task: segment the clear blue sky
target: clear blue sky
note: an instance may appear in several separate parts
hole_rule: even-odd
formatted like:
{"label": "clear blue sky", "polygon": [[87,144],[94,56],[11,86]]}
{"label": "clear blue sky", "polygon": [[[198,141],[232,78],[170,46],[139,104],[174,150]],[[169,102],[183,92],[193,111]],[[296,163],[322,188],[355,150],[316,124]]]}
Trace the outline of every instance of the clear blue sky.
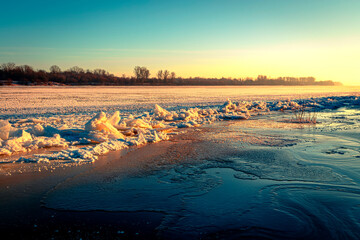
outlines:
{"label": "clear blue sky", "polygon": [[[10,61],[19,64],[27,64],[39,68],[47,69],[54,64],[58,65],[63,69],[76,65],[85,68],[104,68],[116,74],[131,74],[134,65],[148,66],[154,75],[157,70],[166,68],[183,76],[214,76],[237,77],[261,74],[276,76],[284,75],[303,76],[313,75],[319,79],[331,79],[351,84],[359,80],[359,69],[360,11],[360,0],[354,0],[232,0],[209,0],[153,1],[147,0],[135,1],[39,1],[9,1],[1,3],[2,13],[0,17],[0,63]],[[357,64],[352,63],[357,60]]]}

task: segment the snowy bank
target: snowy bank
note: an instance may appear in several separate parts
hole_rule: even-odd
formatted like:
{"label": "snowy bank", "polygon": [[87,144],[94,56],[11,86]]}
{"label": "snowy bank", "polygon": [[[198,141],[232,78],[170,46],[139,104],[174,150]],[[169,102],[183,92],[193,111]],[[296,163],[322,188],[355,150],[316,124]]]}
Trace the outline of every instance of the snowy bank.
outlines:
{"label": "snowy bank", "polygon": [[21,157],[15,162],[48,162],[54,160],[69,162],[94,162],[99,156],[108,152],[124,149],[130,146],[137,146],[167,140],[183,128],[197,127],[217,121],[230,120],[244,120],[259,114],[266,114],[272,111],[285,111],[299,108],[323,110],[351,106],[360,106],[360,98],[355,96],[312,98],[294,101],[244,101],[234,102],[227,100],[224,104],[213,107],[189,108],[180,108],[173,110],[167,110],[156,104],[152,113],[146,112],[138,114],[121,114],[118,110],[111,114],[100,112],[94,116],[89,115],[73,116],[67,119],[63,119],[58,116],[39,119],[32,118],[12,120],[13,121],[0,120],[0,156],[8,156],[18,153],[26,153],[40,148],[61,147],[65,150],[49,154],[36,154],[30,157]]}

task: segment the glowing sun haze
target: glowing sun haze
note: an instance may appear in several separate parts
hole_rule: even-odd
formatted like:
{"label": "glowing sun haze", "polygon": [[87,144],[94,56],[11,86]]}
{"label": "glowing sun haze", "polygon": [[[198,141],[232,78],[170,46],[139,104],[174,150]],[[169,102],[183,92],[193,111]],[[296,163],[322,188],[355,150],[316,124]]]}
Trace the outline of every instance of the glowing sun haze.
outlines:
{"label": "glowing sun haze", "polygon": [[117,75],[125,74],[132,75],[133,67],[137,65],[149,67],[153,77],[158,69],[168,69],[176,72],[178,76],[227,77],[255,77],[260,74],[273,77],[282,76],[313,76],[320,80],[340,81],[347,85],[360,85],[360,0],[304,0],[300,1],[280,0],[193,0],[171,1],[167,0],[111,1],[38,1],[9,1],[2,3],[2,13],[0,17],[0,63],[13,62],[19,65],[26,64],[42,69],[46,69],[55,64],[60,66],[63,70],[76,65],[86,69],[103,68]]}

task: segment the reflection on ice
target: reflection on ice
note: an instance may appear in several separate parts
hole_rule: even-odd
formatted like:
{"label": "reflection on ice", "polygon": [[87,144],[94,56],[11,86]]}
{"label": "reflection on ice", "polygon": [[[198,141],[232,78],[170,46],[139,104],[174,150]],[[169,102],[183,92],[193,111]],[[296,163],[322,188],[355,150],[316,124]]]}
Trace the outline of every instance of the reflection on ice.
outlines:
{"label": "reflection on ice", "polygon": [[[191,151],[184,160],[174,164],[169,159],[158,166],[154,166],[158,160],[156,156],[147,167],[128,174],[116,174],[117,170],[92,172],[65,182],[48,193],[44,199],[45,206],[52,209],[84,211],[104,210],[109,211],[158,212],[164,215],[162,222],[156,229],[159,237],[168,239],[185,238],[217,238],[310,239],[337,238],[358,239],[360,230],[360,177],[359,172],[353,169],[359,168],[355,158],[350,153],[341,159],[320,149],[340,144],[345,148],[352,148],[357,144],[358,138],[348,138],[340,142],[337,137],[312,129],[261,129],[241,128],[246,132],[259,138],[266,137],[271,133],[274,139],[302,139],[295,144],[285,145],[249,144],[244,147],[242,139],[236,137],[242,122],[234,124],[224,123],[195,134],[195,141],[189,142]],[[166,155],[173,156],[172,151],[177,152],[175,144]],[[184,152],[184,145],[179,145],[180,151]]]}
{"label": "reflection on ice", "polygon": [[[39,162],[60,161],[58,165],[68,162],[93,162],[105,153],[109,153],[82,173],[73,175],[55,186],[42,197],[43,206],[55,212],[59,210],[70,211],[145,212],[163,216],[155,230],[159,238],[169,239],[184,238],[237,239],[241,238],[278,239],[360,239],[360,186],[359,111],[360,99],[356,96],[337,97],[311,98],[293,101],[283,99],[260,101],[227,101],[223,104],[217,103],[183,107],[163,103],[151,109],[123,112],[116,108],[102,112],[83,112],[72,115],[12,118],[0,121],[0,152],[4,155],[14,155],[18,152],[27,152],[41,148],[59,146],[60,150],[19,158],[18,162]],[[284,121],[291,109],[300,104],[319,112],[317,125],[309,127]],[[112,151],[140,145],[145,147],[132,149],[127,154],[111,158]],[[175,137],[173,141],[164,142],[184,128],[191,128],[186,133]],[[145,144],[164,141],[151,146]],[[246,121],[222,121],[241,119]]]}

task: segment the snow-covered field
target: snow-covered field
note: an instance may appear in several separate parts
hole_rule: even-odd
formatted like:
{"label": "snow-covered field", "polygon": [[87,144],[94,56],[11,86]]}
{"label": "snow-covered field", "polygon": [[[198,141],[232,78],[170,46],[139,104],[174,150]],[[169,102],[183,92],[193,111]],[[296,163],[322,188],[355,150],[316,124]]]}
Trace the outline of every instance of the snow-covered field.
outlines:
{"label": "snow-covered field", "polygon": [[[167,140],[180,132],[185,128],[197,127],[219,121],[230,120],[245,120],[255,116],[278,112],[289,111],[303,107],[308,111],[321,111],[350,106],[355,107],[360,105],[359,88],[350,87],[268,87],[255,87],[8,87],[0,88],[0,158],[0,162],[39,162],[60,161],[66,163],[93,162],[101,155],[111,151]],[[26,153],[40,149],[58,147],[63,149],[55,152],[22,156]],[[312,122],[310,118],[304,121]]]}
{"label": "snow-covered field", "polygon": [[91,112],[124,110],[122,111],[135,111],[152,110],[155,104],[165,107],[204,105],[218,104],[223,103],[226,99],[241,100],[273,100],[294,99],[312,97],[354,95],[358,95],[360,91],[360,87],[330,86],[325,86],[321,87],[315,86],[250,86],[237,87],[235,86],[211,87],[192,87],[188,86],[180,87],[93,87],[85,86],[83,87],[0,87],[0,117],[5,118],[9,116],[14,116],[19,117],[28,115],[33,116],[37,116],[41,114],[48,116],[52,114],[76,114],[83,113],[87,114]]}

